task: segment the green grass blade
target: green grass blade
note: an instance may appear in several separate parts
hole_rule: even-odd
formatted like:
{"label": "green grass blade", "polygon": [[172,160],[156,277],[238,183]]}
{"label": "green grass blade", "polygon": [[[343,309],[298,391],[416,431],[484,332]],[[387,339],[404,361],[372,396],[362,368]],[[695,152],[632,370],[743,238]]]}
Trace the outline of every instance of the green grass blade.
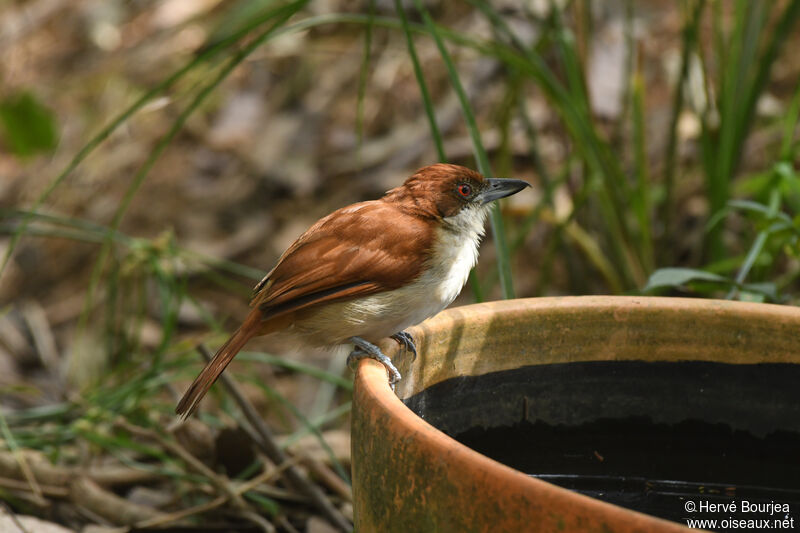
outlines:
{"label": "green grass blade", "polygon": [[[712,215],[725,208],[730,194],[730,185],[741,160],[744,143],[752,125],[757,101],[763,91],[779,52],[800,16],[800,0],[791,0],[777,17],[777,25],[773,30],[768,27],[768,16],[775,2],[736,2],[734,14],[734,25],[730,36],[717,42],[718,55],[728,57],[720,83],[719,137],[715,140],[710,136],[710,142],[704,143],[704,150],[710,150],[712,155],[703,155],[706,160],[713,159],[714,163],[709,165],[708,180],[709,196]],[[721,226],[715,226],[709,234],[709,252],[712,260],[718,260],[725,255]],[[766,43],[763,53],[758,54],[764,39]]]}
{"label": "green grass blade", "polygon": [[782,141],[779,155],[780,161],[792,162],[792,156],[794,136],[795,129],[800,121],[800,81],[796,87],[788,110],[784,119]]}
{"label": "green grass blade", "polygon": [[[444,162],[448,161],[444,148],[444,142],[436,120],[435,109],[416,50],[407,16],[400,0],[395,0],[395,9],[400,19],[406,40],[408,53],[411,60],[416,80],[420,90],[424,108],[439,161]],[[476,301],[480,302],[484,300],[483,290],[473,268],[469,275],[470,286]]]}
{"label": "green grass blade", "polygon": [[[104,141],[120,126],[143,107],[151,100],[172,86],[199,65],[215,56],[220,52],[240,40],[256,27],[273,18],[288,6],[281,6],[263,14],[230,36],[204,49],[185,65],[175,71],[162,81],[139,97],[135,102],[117,116],[105,127],[85,144],[62,171],[37,198],[33,205],[27,210],[32,213],[36,213],[57,187]],[[1,278],[19,240],[25,232],[30,221],[30,217],[25,217],[13,236],[9,244],[0,267]]]}
{"label": "green grass blade", "polygon": [[664,170],[663,179],[665,191],[665,196],[659,212],[664,229],[664,234],[659,247],[661,262],[669,264],[674,260],[671,256],[673,248],[672,243],[676,237],[673,235],[672,220],[674,205],[675,175],[676,171],[678,130],[678,121],[683,108],[684,96],[684,86],[689,74],[690,61],[697,42],[699,25],[705,5],[705,0],[696,0],[684,24],[682,31],[682,39],[681,58],[679,74],[675,84],[669,122],[668,135],[664,157]]}
{"label": "green grass blade", "polygon": [[[723,208],[727,202],[729,195],[729,185],[739,157],[738,152],[737,132],[740,114],[745,113],[743,100],[747,90],[746,84],[749,72],[753,68],[758,44],[757,36],[764,24],[763,4],[759,2],[736,2],[734,31],[728,43],[731,60],[728,65],[720,90],[720,130],[715,172],[709,181],[710,206],[712,214]],[[709,235],[712,260],[720,259],[725,252],[721,238],[721,226]]]}
{"label": "green grass blade", "polygon": [[[247,379],[252,383],[262,390],[267,396],[278,401],[291,412],[294,417],[298,420],[307,431],[315,436],[325,452],[327,453],[332,465],[341,478],[349,483],[350,481],[348,474],[325,439],[320,429],[322,423],[315,423],[308,419],[292,402],[279,392],[262,381],[254,379]],[[289,446],[284,443],[283,448]]]}
{"label": "green grass blade", "polygon": [[[148,174],[157,161],[184,125],[186,121],[206,99],[228,76],[235,67],[271,37],[289,18],[307,4],[308,0],[299,0],[279,9],[271,26],[260,34],[229,59],[227,63],[210,82],[201,89],[173,123],[170,129],[162,138],[151,152],[148,158],[135,175],[116,211],[110,227],[112,231],[117,231],[123,217],[130,203]],[[84,330],[96,290],[110,254],[112,241],[107,239],[101,250],[92,272],[87,292],[86,303],[78,328]]]}
{"label": "green grass blade", "polygon": [[[451,84],[460,102],[462,111],[473,146],[473,149],[479,170],[485,177],[492,177],[488,156],[481,140],[480,132],[468,98],[462,85],[456,68],[441,36],[429,13],[420,0],[414,0],[416,8],[422,15],[425,26],[431,36],[434,40],[446,67]],[[508,299],[514,297],[513,281],[511,273],[510,258],[505,236],[502,216],[496,203],[492,208],[490,214],[490,223],[497,253],[497,263],[499,275],[504,297]]]}
{"label": "green grass blade", "polygon": [[[151,240],[134,238],[118,230],[114,232],[106,226],[84,219],[31,211],[27,209],[0,208],[0,220],[11,220],[17,218],[29,217],[29,226],[25,231],[25,235],[62,238],[92,243],[103,243],[110,233],[115,243],[131,248],[145,248],[151,246]],[[180,258],[188,262],[202,265],[204,269],[215,269],[254,280],[263,278],[265,271],[234,262],[207,255],[183,248],[177,248],[176,252]],[[20,225],[11,222],[0,226],[0,232],[4,234],[13,234]],[[232,281],[222,282],[222,278],[212,278],[216,283],[238,291],[238,286],[232,285]],[[245,288],[245,295],[249,294],[249,288]],[[41,223],[41,227],[38,225],[30,226],[36,223]]]}
{"label": "green grass blade", "polygon": [[[324,425],[348,414],[352,409],[352,402],[345,402],[339,406],[311,420],[312,426],[316,427],[320,427]],[[282,445],[284,447],[288,447],[300,440],[303,436],[310,434],[310,429],[306,427],[302,427],[286,438]]]}
{"label": "green grass blade", "polygon": [[637,72],[633,77],[632,83],[633,87],[631,92],[632,100],[632,112],[634,151],[636,174],[636,192],[633,196],[633,208],[637,217],[640,240],[639,244],[644,269],[649,274],[654,269],[654,253],[652,241],[652,232],[650,220],[651,207],[650,202],[650,184],[646,146],[645,129],[644,83],[641,74]]}
{"label": "green grass blade", "polygon": [[411,60],[414,72],[420,91],[424,108],[436,149],[438,158],[440,162],[446,162],[447,158],[445,152],[443,139],[436,120],[435,109],[416,50],[411,31],[405,11],[402,6],[401,0],[395,0],[395,9],[400,19],[406,40],[408,53]]}
{"label": "green grass blade", "polygon": [[492,25],[508,37],[515,51],[498,42],[491,43],[490,49],[486,52],[531,77],[541,89],[563,121],[575,143],[575,147],[585,161],[593,177],[599,178],[603,189],[595,196],[602,210],[609,234],[608,244],[614,252],[615,266],[623,275],[627,286],[632,287],[644,282],[644,274],[637,248],[630,237],[630,231],[624,216],[627,196],[627,179],[614,153],[598,132],[591,118],[579,56],[574,49],[574,39],[558,17],[552,17],[554,40],[565,62],[564,67],[574,71],[568,74],[569,81],[567,85],[562,84],[535,48],[525,47],[495,10],[483,0],[472,1],[486,15]]}
{"label": "green grass blade", "polygon": [[361,147],[363,143],[364,109],[364,104],[369,73],[370,59],[372,44],[372,34],[374,25],[375,5],[375,0],[370,0],[369,7],[368,21],[365,28],[363,55],[359,76],[357,100],[356,121],[357,149],[357,153],[360,160]]}
{"label": "green grass blade", "polygon": [[314,366],[301,363],[297,361],[259,352],[240,352],[237,358],[242,361],[252,361],[280,367],[297,372],[302,373],[333,384],[347,391],[352,391],[353,386],[352,381]]}
{"label": "green grass blade", "polygon": [[[769,230],[766,229],[759,232],[755,240],[749,250],[742,265],[735,278],[736,286],[732,287],[726,297],[728,299],[734,298],[739,291],[740,286],[742,285],[749,274],[758,257],[763,250],[769,236]],[[767,215],[768,219],[777,216],[781,198],[780,187],[776,186],[771,189]]]}
{"label": "green grass blade", "polygon": [[786,6],[783,12],[778,17],[778,25],[772,33],[765,51],[756,62],[757,70],[747,93],[744,111],[740,116],[740,123],[738,127],[739,138],[737,141],[739,145],[743,144],[745,136],[750,127],[756,108],[757,100],[763,92],[768,81],[772,66],[776,63],[781,48],[788,38],[800,18],[800,0],[791,0]]}

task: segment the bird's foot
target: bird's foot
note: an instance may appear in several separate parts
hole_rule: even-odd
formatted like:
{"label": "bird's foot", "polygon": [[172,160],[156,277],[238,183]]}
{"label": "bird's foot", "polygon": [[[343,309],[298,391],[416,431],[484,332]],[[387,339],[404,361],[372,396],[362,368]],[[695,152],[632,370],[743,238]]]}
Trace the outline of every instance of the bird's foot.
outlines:
{"label": "bird's foot", "polygon": [[376,360],[384,365],[389,375],[389,383],[393,391],[396,383],[401,379],[401,375],[390,359],[385,355],[381,351],[377,346],[364,340],[359,337],[351,337],[350,341],[355,345],[355,349],[349,355],[347,359],[347,364],[352,369],[354,364],[358,361],[365,358],[370,358]]}
{"label": "bird's foot", "polygon": [[413,355],[412,362],[417,358],[417,352],[414,340],[412,335],[405,331],[401,331],[391,336],[391,338],[397,342],[404,350],[409,352]]}

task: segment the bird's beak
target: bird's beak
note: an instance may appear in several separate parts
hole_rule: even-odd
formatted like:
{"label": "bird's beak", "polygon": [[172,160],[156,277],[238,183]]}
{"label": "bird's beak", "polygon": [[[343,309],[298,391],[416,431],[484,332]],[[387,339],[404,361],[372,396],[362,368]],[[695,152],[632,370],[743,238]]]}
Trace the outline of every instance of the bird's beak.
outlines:
{"label": "bird's beak", "polygon": [[488,182],[488,187],[478,194],[477,198],[483,206],[492,201],[512,195],[531,185],[528,182],[516,179],[507,179],[489,178],[485,180]]}

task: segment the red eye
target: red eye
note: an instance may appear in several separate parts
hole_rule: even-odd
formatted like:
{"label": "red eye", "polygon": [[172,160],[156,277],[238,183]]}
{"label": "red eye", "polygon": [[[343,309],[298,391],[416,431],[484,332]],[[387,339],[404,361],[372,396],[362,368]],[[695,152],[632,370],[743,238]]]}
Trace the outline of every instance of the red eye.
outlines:
{"label": "red eye", "polygon": [[464,197],[469,197],[472,193],[472,187],[468,184],[460,184],[457,189],[459,194]]}

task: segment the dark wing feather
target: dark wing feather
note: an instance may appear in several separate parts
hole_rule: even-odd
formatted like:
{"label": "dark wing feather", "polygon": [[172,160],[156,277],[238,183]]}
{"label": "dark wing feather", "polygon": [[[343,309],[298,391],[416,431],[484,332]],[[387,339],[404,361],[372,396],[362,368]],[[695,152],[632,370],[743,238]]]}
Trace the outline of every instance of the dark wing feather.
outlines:
{"label": "dark wing feather", "polygon": [[399,208],[393,204],[378,200],[353,205],[339,210],[320,220],[294,243],[283,255],[276,266],[257,286],[251,305],[261,308],[264,319],[333,301],[339,301],[395,289],[415,279],[423,267],[425,255],[420,256],[419,250],[430,251],[433,241],[433,232],[427,221]]}

